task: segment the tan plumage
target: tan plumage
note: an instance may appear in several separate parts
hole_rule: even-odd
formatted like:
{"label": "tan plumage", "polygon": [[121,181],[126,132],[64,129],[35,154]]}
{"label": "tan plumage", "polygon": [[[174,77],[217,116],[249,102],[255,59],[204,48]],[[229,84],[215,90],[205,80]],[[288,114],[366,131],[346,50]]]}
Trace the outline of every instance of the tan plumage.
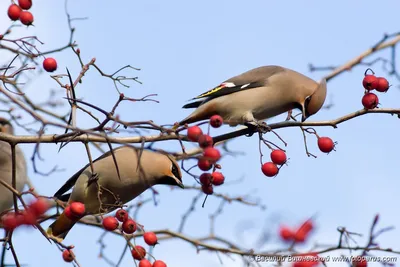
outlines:
{"label": "tan plumage", "polygon": [[[11,147],[9,143],[0,140],[0,179],[12,186],[12,156]],[[16,191],[22,191],[25,185],[25,184],[29,184],[29,180],[27,176],[26,163],[24,155],[21,149],[17,146],[15,147],[16,157]],[[7,188],[0,184],[0,213],[1,213],[11,208],[13,204],[13,193]],[[0,118],[0,131],[4,133],[10,134],[14,134],[14,130],[12,126],[9,121],[3,118]]]}
{"label": "tan plumage", "polygon": [[182,108],[196,108],[193,113],[178,124],[182,125],[208,119],[213,115],[217,114],[223,117],[225,123],[231,126],[261,121],[278,115],[296,108],[302,110],[302,122],[320,110],[326,98],[326,82],[324,78],[319,84],[308,77],[293,70],[278,66],[265,66],[256,68],[229,79],[209,91],[194,98],[195,102],[187,104]]}
{"label": "tan plumage", "polygon": [[[117,163],[120,176],[119,178],[117,171],[111,152],[106,153],[93,162],[95,178],[91,178],[92,174],[90,164],[85,166],[68,180],[55,194],[56,197],[69,203],[75,202],[79,202],[83,203],[87,214],[102,214],[110,212],[116,209],[118,204],[126,203],[133,199],[152,186],[158,184],[174,185],[183,188],[181,171],[178,164],[172,156],[167,154],[147,150],[143,150],[140,159],[140,165],[138,162],[140,150],[132,147],[124,146],[113,150]],[[59,218],[50,226],[47,233],[62,240],[76,222],[67,218],[63,212]],[[98,198],[98,184],[102,188],[101,193],[101,208]],[[71,194],[62,195],[72,188],[73,187]]]}

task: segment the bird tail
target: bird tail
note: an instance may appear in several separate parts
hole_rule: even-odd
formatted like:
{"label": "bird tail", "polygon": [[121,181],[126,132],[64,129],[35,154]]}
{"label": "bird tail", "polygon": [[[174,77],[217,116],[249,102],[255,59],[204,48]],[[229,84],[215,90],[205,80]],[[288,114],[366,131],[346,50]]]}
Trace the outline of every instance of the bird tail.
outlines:
{"label": "bird tail", "polygon": [[77,221],[76,220],[72,220],[67,217],[64,212],[49,226],[47,230],[47,234],[51,237],[52,237],[60,241],[60,242],[63,241],[67,234]]}

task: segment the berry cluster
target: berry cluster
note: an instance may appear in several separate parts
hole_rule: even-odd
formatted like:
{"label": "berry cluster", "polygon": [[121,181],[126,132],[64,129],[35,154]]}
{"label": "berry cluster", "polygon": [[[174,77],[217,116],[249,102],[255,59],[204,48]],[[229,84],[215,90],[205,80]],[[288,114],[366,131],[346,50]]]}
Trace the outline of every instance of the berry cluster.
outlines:
{"label": "berry cluster", "polygon": [[[203,148],[203,152],[202,157],[199,158],[197,164],[200,170],[204,171],[208,171],[214,167],[214,170],[212,173],[203,173],[200,177],[200,182],[202,186],[202,190],[205,194],[209,195],[213,194],[213,186],[218,186],[223,184],[225,179],[224,176],[221,172],[215,171],[220,166],[216,164],[221,157],[220,151],[213,147],[213,138],[208,134],[203,134],[202,129],[198,126],[193,126],[188,128],[187,133],[188,139],[194,142],[198,142],[199,146]],[[210,118],[209,123],[210,127],[216,128],[220,127],[223,123],[222,117],[218,115],[215,115]]]}
{"label": "berry cluster", "polygon": [[[109,216],[104,218],[102,223],[104,228],[108,231],[113,231],[120,227],[120,222],[122,223],[121,227],[121,231],[126,234],[132,234],[136,231],[138,226],[136,222],[130,217],[127,211],[123,209],[119,209],[114,216]],[[139,261],[139,267],[165,267],[167,266],[163,261],[157,260],[152,264],[146,259],[144,259],[146,255],[146,250],[141,246],[137,245],[132,248],[131,253],[133,258]],[[158,238],[154,232],[146,232],[143,234],[143,238],[146,244],[150,246],[155,246],[158,242]]]}
{"label": "berry cluster", "polygon": [[313,223],[310,219],[305,221],[302,225],[295,230],[292,229],[286,226],[282,225],[279,230],[279,234],[282,240],[290,242],[301,243],[305,242],[305,241],[308,237],[310,233],[314,228],[314,224]]}
{"label": "berry cluster", "polygon": [[[34,18],[31,12],[27,11],[23,11],[25,10],[29,10],[32,6],[32,0],[18,0],[18,5],[16,4],[11,4],[8,9],[8,15],[11,20],[15,21],[20,20],[22,24],[29,26],[33,24]],[[57,61],[53,58],[46,58],[43,62],[43,68],[48,72],[54,72],[57,68]]]}
{"label": "berry cluster", "polygon": [[20,20],[22,24],[23,24],[28,26],[33,24],[34,18],[31,12],[24,10],[28,10],[31,8],[32,4],[32,0],[18,0],[18,5],[14,4],[11,4],[8,9],[8,15],[10,19],[14,21],[19,20]]}
{"label": "berry cluster", "polygon": [[9,212],[1,217],[1,223],[5,230],[12,231],[18,227],[22,225],[35,225],[38,218],[44,214],[49,208],[49,206],[45,199],[39,197],[34,201],[27,206],[27,208],[16,213],[14,212]]}
{"label": "berry cluster", "polygon": [[[375,74],[371,69],[367,69],[364,75],[364,77],[362,82],[364,89],[365,87],[365,92],[363,97],[362,100],[362,105],[363,105],[365,109],[373,109],[377,107],[379,103],[379,100],[377,95],[373,93],[370,92],[374,90],[378,92],[387,92],[390,86],[389,83],[386,78],[382,77],[376,77],[374,74]],[[368,70],[370,70],[373,74],[367,74]]]}

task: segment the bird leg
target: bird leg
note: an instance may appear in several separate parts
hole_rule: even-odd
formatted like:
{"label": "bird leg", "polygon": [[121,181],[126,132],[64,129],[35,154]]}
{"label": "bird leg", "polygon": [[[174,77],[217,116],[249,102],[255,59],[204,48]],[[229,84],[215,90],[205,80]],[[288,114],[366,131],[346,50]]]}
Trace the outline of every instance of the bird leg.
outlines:
{"label": "bird leg", "polygon": [[289,121],[291,118],[293,110],[292,109],[288,111],[288,115],[287,116],[286,121]]}

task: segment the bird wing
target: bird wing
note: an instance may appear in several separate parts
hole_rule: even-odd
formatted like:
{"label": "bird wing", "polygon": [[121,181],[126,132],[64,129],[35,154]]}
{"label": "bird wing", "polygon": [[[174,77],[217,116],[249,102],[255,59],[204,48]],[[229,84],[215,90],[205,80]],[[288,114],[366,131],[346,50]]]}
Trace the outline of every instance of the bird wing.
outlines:
{"label": "bird wing", "polygon": [[[70,178],[66,181],[62,187],[54,194],[54,197],[56,197],[63,201],[71,194],[68,194],[64,196],[62,195],[72,188],[75,184],[79,177],[86,168],[90,166],[90,163],[89,163],[86,165],[77,172]],[[108,151],[93,161],[93,163],[94,163],[110,156],[111,155],[111,151]],[[114,152],[124,147],[125,146],[122,146],[112,150]]]}
{"label": "bird wing", "polygon": [[222,96],[227,95],[244,90],[265,86],[268,82],[268,78],[276,74],[285,70],[284,68],[277,66],[263,66],[249,71],[241,74],[237,76],[231,78],[225,81],[219,85],[191,99],[192,100],[199,100],[185,105],[184,104],[183,108],[196,108],[201,105],[215,98]]}

